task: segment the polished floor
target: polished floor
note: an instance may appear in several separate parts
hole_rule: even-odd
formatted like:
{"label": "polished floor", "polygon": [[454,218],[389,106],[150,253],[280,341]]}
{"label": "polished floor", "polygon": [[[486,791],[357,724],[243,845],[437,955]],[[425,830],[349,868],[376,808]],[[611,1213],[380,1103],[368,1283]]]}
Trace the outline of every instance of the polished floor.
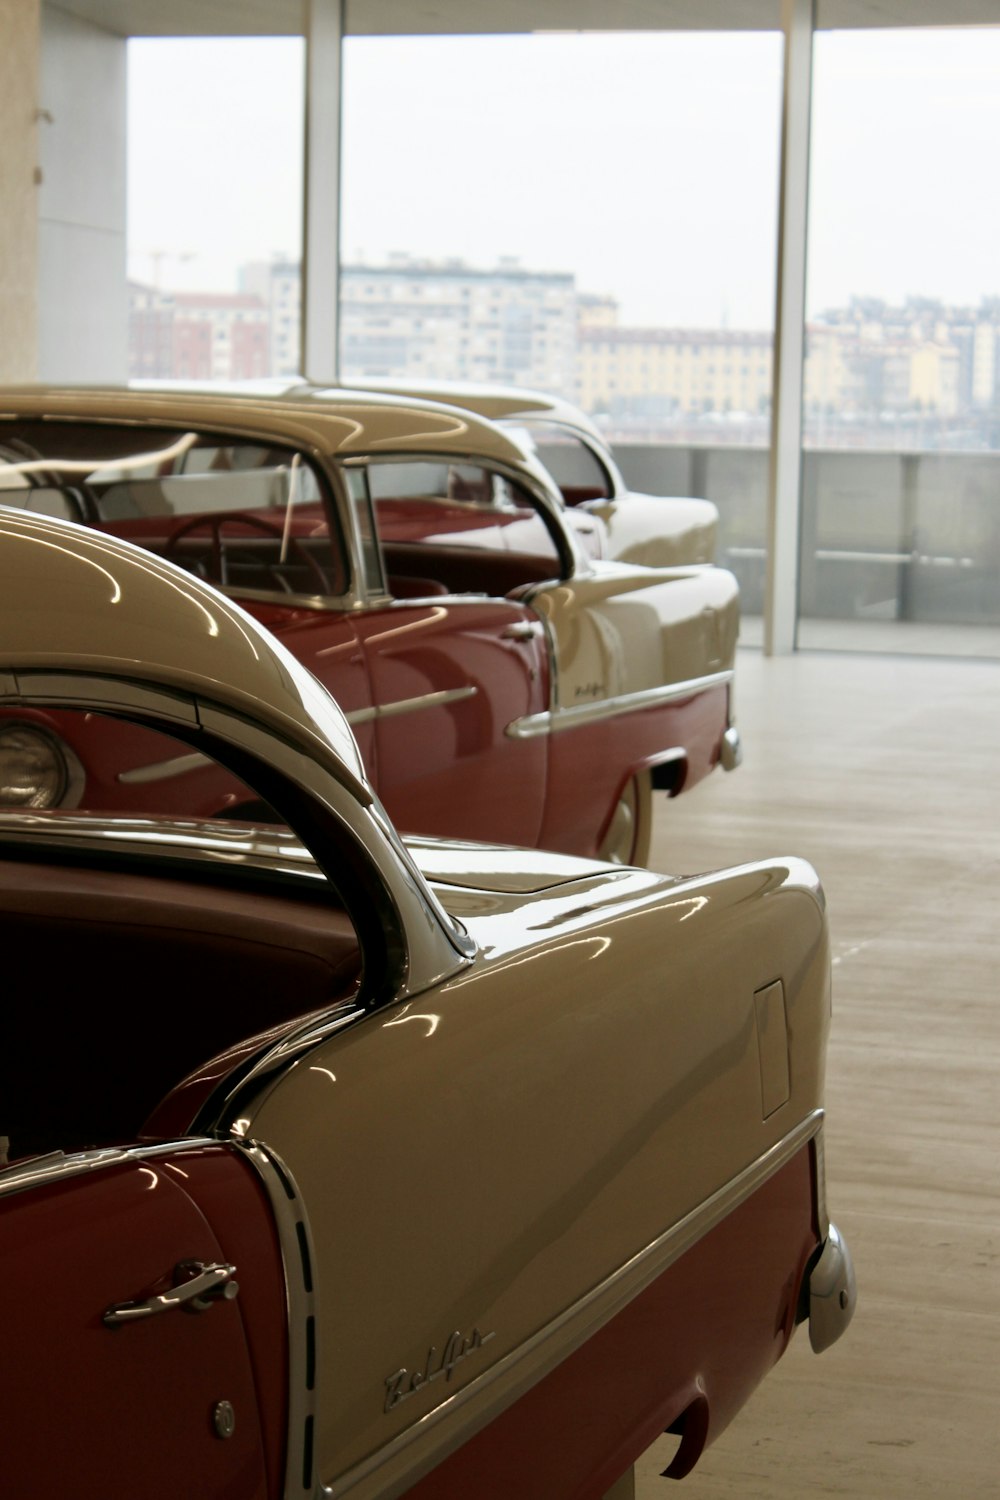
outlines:
{"label": "polished floor", "polygon": [[[739,654],[737,710],[745,747],[745,765],[657,808],[651,863],[663,870],[692,871],[789,851],[809,857],[824,878],[834,945],[834,1015],[827,1083],[829,1207],[853,1248],[859,1284],[859,1309],[846,1338],[820,1358],[812,1355],[804,1330],[734,1424],[708,1449],[680,1492],[688,1500],[776,1500],[833,1495],[848,1500],[980,1500],[1000,1493],[1000,663],[817,653],[770,660],[749,649]],[[658,1477],[676,1442],[664,1437],[636,1468],[636,1500],[670,1495],[675,1485]]]}

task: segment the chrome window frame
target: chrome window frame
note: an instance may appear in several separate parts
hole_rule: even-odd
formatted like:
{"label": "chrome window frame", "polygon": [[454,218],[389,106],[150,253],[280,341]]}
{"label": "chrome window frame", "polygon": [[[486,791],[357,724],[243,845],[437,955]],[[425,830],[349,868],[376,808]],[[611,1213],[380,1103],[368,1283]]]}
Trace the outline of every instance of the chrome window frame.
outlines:
{"label": "chrome window frame", "polygon": [[[214,755],[218,762],[252,784],[254,769],[277,783],[279,797],[266,788],[279,814],[309,806],[315,811],[308,819],[293,816],[290,825],[340,898],[356,928],[365,968],[379,934],[385,949],[384,962],[371,963],[375,978],[362,985],[368,1008],[380,1008],[437,983],[467,965],[476,947],[432,893],[378,801],[343,765],[340,774],[315,759],[308,744],[251,721],[212,699],[157,683],[87,671],[9,670],[0,673],[0,703],[36,707],[91,709],[164,731]],[[350,880],[342,880],[345,850],[353,867]],[[357,879],[358,869],[366,872],[366,890]],[[331,843],[330,828],[342,842]]]}
{"label": "chrome window frame", "polygon": [[[592,573],[591,561],[579,542],[573,528],[567,525],[564,518],[565,507],[552,482],[540,467],[540,475],[476,453],[442,453],[423,451],[390,453],[367,453],[338,460],[335,466],[346,473],[360,468],[365,471],[370,504],[370,485],[367,479],[367,469],[373,464],[441,463],[450,466],[469,464],[501,478],[521,491],[545,527],[555,548],[559,569],[551,581],[558,584]],[[375,535],[384,579],[388,577],[380,534],[376,520]],[[366,603],[392,601],[392,596],[386,592],[380,595],[366,594]],[[448,597],[460,599],[464,596],[459,593]]]}
{"label": "chrome window frame", "polygon": [[[110,428],[140,433],[147,429],[180,433],[195,432],[199,438],[209,438],[235,446],[258,445],[285,450],[291,456],[298,454],[315,476],[321,503],[328,517],[331,549],[339,549],[344,565],[348,587],[341,593],[320,594],[287,592],[283,590],[237,588],[211,581],[211,585],[226,596],[240,600],[282,604],[289,607],[343,612],[356,606],[363,596],[356,585],[362,573],[360,539],[353,524],[353,514],[338,482],[336,459],[312,442],[292,442],[287,436],[253,425],[237,430],[200,417],[196,424],[159,413],[129,418],[81,413],[46,415],[43,420],[50,425]],[[42,421],[41,413],[0,413],[0,422],[14,429],[18,424]],[[81,523],[90,529],[98,529],[87,519]],[[5,426],[0,424],[0,439],[5,433]]]}
{"label": "chrome window frame", "polygon": [[578,441],[590,454],[604,476],[608,493],[605,500],[619,500],[629,491],[609,445],[601,444],[592,433],[569,422],[543,413],[524,413],[506,416],[498,420],[498,425],[505,429],[521,427],[533,434],[535,430],[552,429],[569,435]]}

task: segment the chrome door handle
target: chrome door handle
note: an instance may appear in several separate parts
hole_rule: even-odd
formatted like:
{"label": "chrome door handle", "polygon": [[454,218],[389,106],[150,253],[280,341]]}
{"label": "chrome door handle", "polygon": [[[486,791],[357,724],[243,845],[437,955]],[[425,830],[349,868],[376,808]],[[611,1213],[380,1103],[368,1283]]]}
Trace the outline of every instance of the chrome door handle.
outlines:
{"label": "chrome door handle", "polygon": [[530,640],[542,634],[543,628],[539,622],[519,621],[507,625],[501,632],[501,639],[521,641]]}
{"label": "chrome door handle", "polygon": [[107,1327],[114,1327],[176,1309],[200,1312],[206,1310],[217,1300],[231,1300],[237,1296],[239,1288],[234,1278],[237,1269],[234,1265],[221,1263],[209,1264],[193,1261],[180,1263],[175,1270],[175,1286],[168,1291],[146,1299],[116,1304],[107,1309],[103,1316],[103,1321]]}

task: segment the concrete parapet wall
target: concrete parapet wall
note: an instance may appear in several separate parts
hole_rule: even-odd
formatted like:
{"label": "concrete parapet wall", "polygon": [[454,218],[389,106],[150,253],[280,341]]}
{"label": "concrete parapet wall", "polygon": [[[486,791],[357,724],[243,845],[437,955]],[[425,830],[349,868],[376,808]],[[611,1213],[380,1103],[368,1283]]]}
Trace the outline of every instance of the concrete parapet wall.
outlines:
{"label": "concrete parapet wall", "polygon": [[[963,453],[809,450],[803,456],[800,607],[803,618],[902,620],[1000,626],[1000,452]],[[707,447],[620,443],[614,447],[627,482],[635,489],[661,495],[693,494],[712,500],[721,512],[717,561],[731,568],[740,580],[744,611],[753,615],[763,610],[769,467],[768,449],[731,446]]]}

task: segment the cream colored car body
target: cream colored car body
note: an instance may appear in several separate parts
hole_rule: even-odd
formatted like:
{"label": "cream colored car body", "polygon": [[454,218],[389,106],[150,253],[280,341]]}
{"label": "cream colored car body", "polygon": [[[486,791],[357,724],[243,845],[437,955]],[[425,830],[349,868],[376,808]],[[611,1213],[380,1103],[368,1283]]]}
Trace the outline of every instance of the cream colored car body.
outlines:
{"label": "cream colored car body", "polygon": [[[358,929],[366,966],[354,1012],[328,1025],[316,1019],[264,1051],[233,1093],[191,1128],[271,1152],[283,1162],[312,1251],[314,1282],[306,1309],[290,1278],[290,1475],[301,1474],[303,1425],[314,1421],[317,1494],[388,1499],[400,1494],[575,1349],[821,1133],[824,1043],[830,1015],[829,954],[822,895],[808,865],[785,859],[684,880],[544,854],[424,842],[404,848],[369,789],[340,711],[294,659],[237,607],[202,582],[120,541],[56,521],[0,510],[0,698],[7,703],[100,706],[231,757],[269,767],[269,794],[341,894]],[[419,1373],[456,1336],[464,1351],[437,1383]],[[274,1199],[287,1255],[297,1254],[285,1187]],[[315,1380],[306,1380],[305,1311],[317,1319]],[[821,1239],[828,1231],[818,1154],[815,1213]]]}
{"label": "cream colored car body", "polygon": [[[294,1173],[320,1252],[323,1303],[335,1303],[337,1336],[319,1352],[316,1450],[320,1469],[335,1495],[380,1496],[437,1456],[445,1423],[455,1444],[560,1362],[794,1154],[819,1129],[829,997],[825,926],[815,878],[805,865],[782,862],[683,881],[630,873],[609,894],[607,870],[588,870],[513,898],[503,890],[502,862],[490,890],[436,889],[476,942],[481,958],[466,971],[315,1049],[294,1085],[287,1079],[244,1111],[246,1135],[269,1142]],[[754,996],[784,977],[788,1033],[794,1040],[794,1082],[780,1107],[766,1117]],[[445,1384],[408,1389],[433,1346],[439,1351],[453,1329],[485,1340]],[[320,1124],[344,1135],[342,1152],[320,1152]],[[372,1243],[391,1256],[391,1276]],[[738,938],[753,928],[749,952]]]}

